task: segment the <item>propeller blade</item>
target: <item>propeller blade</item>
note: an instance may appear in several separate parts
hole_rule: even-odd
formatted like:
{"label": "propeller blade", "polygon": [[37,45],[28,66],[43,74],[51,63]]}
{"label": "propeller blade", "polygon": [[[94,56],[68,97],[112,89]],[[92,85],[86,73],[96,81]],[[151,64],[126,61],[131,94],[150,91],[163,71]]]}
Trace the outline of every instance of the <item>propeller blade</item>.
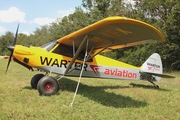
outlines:
{"label": "propeller blade", "polygon": [[11,52],[10,58],[9,58],[6,70],[6,74],[7,72],[12,58],[13,52]]}
{"label": "propeller blade", "polygon": [[17,39],[18,34],[19,24],[18,24],[16,32],[12,46],[15,46]]}
{"label": "propeller blade", "polygon": [[12,51],[11,52],[10,58],[9,58],[6,70],[6,74],[7,73],[11,60],[13,56],[14,48],[16,44],[18,34],[19,24],[18,24],[15,36],[13,42],[12,46],[8,46],[8,48],[7,46],[8,50]]}

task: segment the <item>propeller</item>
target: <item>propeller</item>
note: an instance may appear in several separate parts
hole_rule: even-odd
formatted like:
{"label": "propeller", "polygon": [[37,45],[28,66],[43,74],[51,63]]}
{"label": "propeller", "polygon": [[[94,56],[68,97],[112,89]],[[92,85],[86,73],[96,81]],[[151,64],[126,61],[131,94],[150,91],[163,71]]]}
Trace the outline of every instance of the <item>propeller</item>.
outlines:
{"label": "propeller", "polygon": [[7,47],[9,51],[10,49],[11,52],[10,57],[7,65],[6,72],[7,73],[9,67],[13,54],[15,45],[16,45],[17,38],[18,34],[19,24],[18,24],[15,36],[13,42],[13,44],[12,45]]}

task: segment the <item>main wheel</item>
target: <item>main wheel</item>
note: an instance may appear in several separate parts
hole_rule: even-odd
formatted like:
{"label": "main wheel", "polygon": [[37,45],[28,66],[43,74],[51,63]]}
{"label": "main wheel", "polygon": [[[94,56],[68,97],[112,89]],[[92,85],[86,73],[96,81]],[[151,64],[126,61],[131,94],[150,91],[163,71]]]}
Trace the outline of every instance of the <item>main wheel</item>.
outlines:
{"label": "main wheel", "polygon": [[38,93],[39,91],[40,95],[43,95],[48,96],[53,95],[57,93],[59,89],[59,85],[57,80],[54,78],[50,76],[43,76],[45,77],[41,78],[37,85]]}
{"label": "main wheel", "polygon": [[37,85],[39,80],[43,77],[44,77],[44,74],[37,74],[33,76],[31,80],[31,86],[33,89],[37,89]]}

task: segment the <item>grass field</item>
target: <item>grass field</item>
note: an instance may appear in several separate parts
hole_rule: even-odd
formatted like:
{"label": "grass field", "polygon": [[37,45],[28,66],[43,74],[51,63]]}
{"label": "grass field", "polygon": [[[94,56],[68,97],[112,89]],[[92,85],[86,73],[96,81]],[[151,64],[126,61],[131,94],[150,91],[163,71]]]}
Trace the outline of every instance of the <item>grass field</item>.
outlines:
{"label": "grass field", "polygon": [[31,89],[30,84],[30,80],[33,75],[37,73],[37,71],[32,72],[18,64],[12,61],[7,74],[5,74],[6,64],[7,66],[7,60],[0,60],[0,119],[3,120],[26,120],[43,120],[47,119],[52,120],[137,120],[180,120],[180,72],[176,72],[171,74],[177,77],[174,79],[163,79],[157,83],[160,88],[159,90],[155,89],[149,82],[143,81],[112,80],[102,79],[82,78],[79,88],[78,93],[74,102],[73,107],[69,107],[69,105],[72,101],[75,89],[77,84],[78,78],[65,78],[60,81],[60,89],[58,94],[50,97],[44,96],[39,96],[38,91]]}

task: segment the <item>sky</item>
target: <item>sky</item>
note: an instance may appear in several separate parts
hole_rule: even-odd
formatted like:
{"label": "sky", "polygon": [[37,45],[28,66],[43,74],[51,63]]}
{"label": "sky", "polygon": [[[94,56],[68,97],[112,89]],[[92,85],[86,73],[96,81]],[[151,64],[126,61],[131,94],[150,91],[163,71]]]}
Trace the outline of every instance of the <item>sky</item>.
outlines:
{"label": "sky", "polygon": [[69,14],[73,13],[75,9],[75,7],[81,6],[82,2],[82,0],[51,0],[53,1],[47,0],[0,0],[0,36],[5,34],[8,31],[15,33],[17,28],[18,23],[20,24],[19,29],[19,33],[23,33],[28,35],[32,33],[37,29],[35,28],[39,28],[44,25],[49,25],[47,24],[51,23],[57,19],[55,18],[61,18],[68,15]]}

